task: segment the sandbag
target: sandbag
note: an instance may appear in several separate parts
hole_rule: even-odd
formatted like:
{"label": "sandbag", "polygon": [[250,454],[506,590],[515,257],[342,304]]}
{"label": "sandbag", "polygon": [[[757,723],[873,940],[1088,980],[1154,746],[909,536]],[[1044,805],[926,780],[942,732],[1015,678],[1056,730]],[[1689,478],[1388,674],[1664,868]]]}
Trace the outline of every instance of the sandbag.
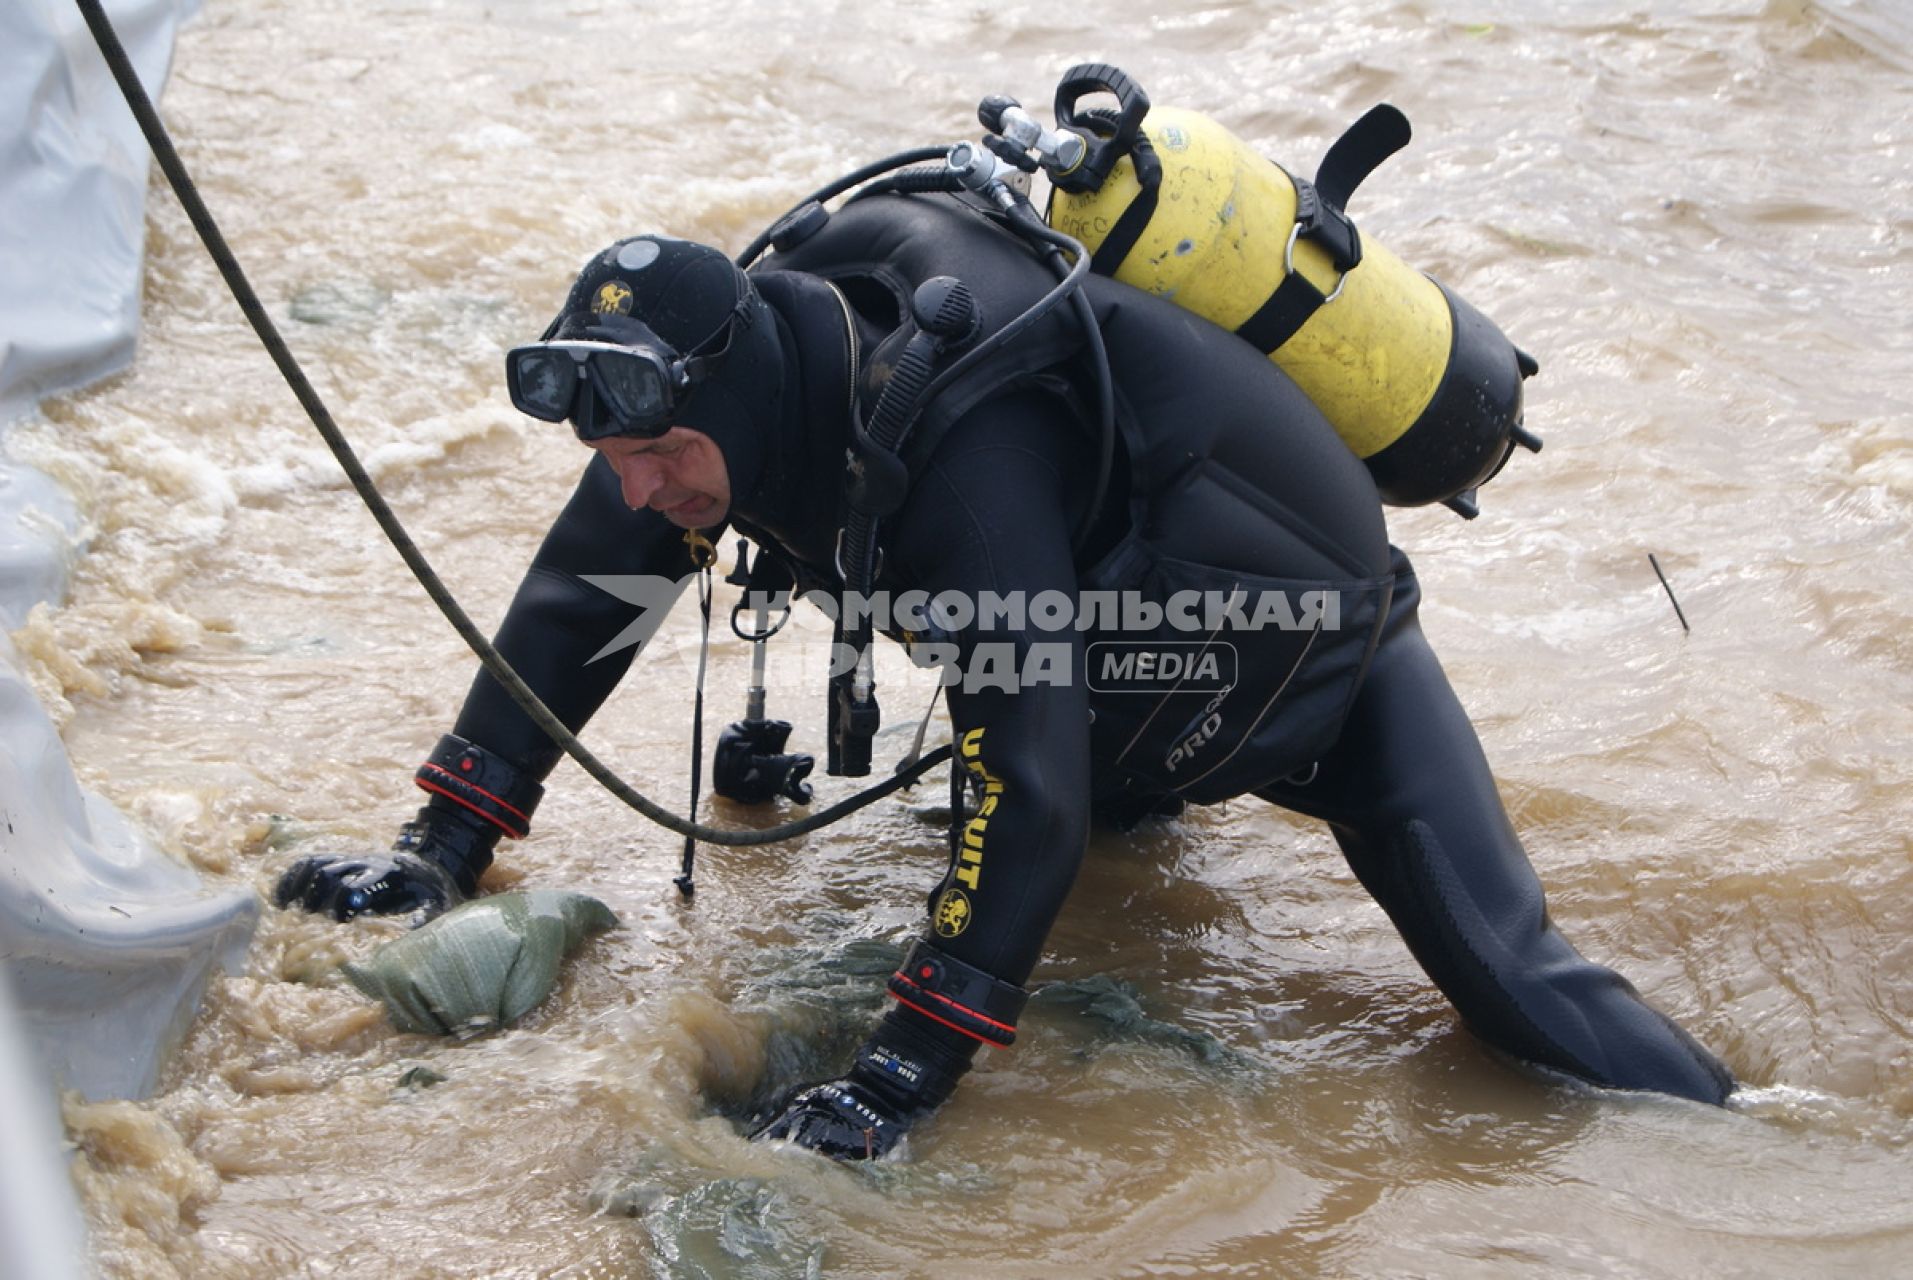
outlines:
{"label": "sandbag", "polygon": [[403,1032],[466,1035],[509,1023],[539,1005],[555,986],[561,961],[579,948],[586,937],[616,926],[618,918],[600,901],[578,893],[540,890],[483,897],[459,906],[409,934],[385,944],[364,961],[341,965],[342,974],[362,993],[383,1003],[393,1023]]}

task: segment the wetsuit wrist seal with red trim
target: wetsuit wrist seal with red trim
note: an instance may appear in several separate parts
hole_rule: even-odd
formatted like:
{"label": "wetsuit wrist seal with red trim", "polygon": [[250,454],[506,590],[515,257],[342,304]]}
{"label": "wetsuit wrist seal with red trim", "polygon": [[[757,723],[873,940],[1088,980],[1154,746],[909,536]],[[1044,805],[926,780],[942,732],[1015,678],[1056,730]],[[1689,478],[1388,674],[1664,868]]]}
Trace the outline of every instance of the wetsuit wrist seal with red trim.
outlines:
{"label": "wetsuit wrist seal with red trim", "polygon": [[939,1023],[985,1043],[1005,1048],[1015,1041],[1016,1023],[1028,998],[1028,992],[948,955],[925,940],[917,939],[890,980],[888,991],[902,1004]]}
{"label": "wetsuit wrist seal with red trim", "polygon": [[416,785],[433,795],[433,808],[451,807],[461,817],[475,816],[510,838],[523,838],[529,830],[531,820],[545,789],[502,757],[460,737],[448,734],[442,738],[415,774]]}

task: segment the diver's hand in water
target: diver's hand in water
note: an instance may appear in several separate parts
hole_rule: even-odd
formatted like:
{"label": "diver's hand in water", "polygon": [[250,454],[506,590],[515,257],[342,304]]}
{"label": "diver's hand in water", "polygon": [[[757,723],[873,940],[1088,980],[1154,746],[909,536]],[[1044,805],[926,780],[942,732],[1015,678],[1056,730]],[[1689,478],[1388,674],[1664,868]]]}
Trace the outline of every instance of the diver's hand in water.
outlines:
{"label": "diver's hand in water", "polygon": [[283,909],[296,905],[309,912],[327,914],[342,922],[364,913],[391,915],[417,913],[423,921],[465,901],[468,897],[449,871],[435,863],[403,852],[362,856],[311,856],[294,863],[280,879],[274,895],[276,905]]}
{"label": "diver's hand in water", "polygon": [[786,1140],[839,1161],[881,1158],[895,1148],[910,1124],[873,1091],[860,1087],[853,1078],[807,1086],[789,1100],[778,1115],[750,1135],[753,1140]]}
{"label": "diver's hand in water", "polygon": [[301,859],[285,871],[273,896],[281,910],[297,905],[309,912],[328,914],[342,922],[361,914],[415,914],[421,923],[477,895],[478,876],[491,863],[491,851],[500,834],[495,827],[441,807],[435,801],[420,809],[416,818],[403,826],[391,852],[361,856],[319,855]]}
{"label": "diver's hand in water", "polygon": [[344,921],[361,914],[413,914],[419,924],[477,895],[479,878],[491,863],[493,850],[502,835],[524,836],[543,792],[542,786],[507,759],[454,734],[444,736],[418,770],[415,781],[432,797],[402,829],[389,854],[323,855],[300,859],[282,875],[273,897],[282,910],[294,905]]}
{"label": "diver's hand in water", "polygon": [[801,1087],[778,1107],[775,1115],[751,1134],[752,1140],[786,1140],[839,1161],[882,1158],[894,1149],[911,1126],[932,1114],[952,1093],[978,1047],[976,1041],[945,1030],[912,1011],[893,1008],[879,1024],[871,1038],[862,1045],[849,1072],[840,1079]]}

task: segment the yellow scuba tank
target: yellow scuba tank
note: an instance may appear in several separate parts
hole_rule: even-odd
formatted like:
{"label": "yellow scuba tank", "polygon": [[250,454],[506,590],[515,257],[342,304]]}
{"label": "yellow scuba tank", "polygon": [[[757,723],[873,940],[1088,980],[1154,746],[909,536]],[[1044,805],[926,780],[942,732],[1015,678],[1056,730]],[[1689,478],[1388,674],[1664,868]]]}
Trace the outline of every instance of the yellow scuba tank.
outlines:
{"label": "yellow scuba tank", "polygon": [[[1516,443],[1535,451],[1542,443],[1522,426],[1522,383],[1538,366],[1466,302],[1357,231],[1342,209],[1361,179],[1410,139],[1408,121],[1391,105],[1374,108],[1329,149],[1313,183],[1294,177],[1200,113],[1151,106],[1141,90],[1115,67],[1091,63],[1066,72],[1056,94],[1057,128],[1081,134],[1087,145],[1066,170],[1053,165],[1049,222],[1092,250],[1092,269],[1169,300],[1237,334],[1266,353],[1309,395],[1351,450],[1366,462],[1385,503],[1407,507],[1442,501],[1469,519],[1475,516],[1474,489],[1503,466]],[[1115,95],[1120,111],[1077,111],[1082,97],[1099,91]]]}

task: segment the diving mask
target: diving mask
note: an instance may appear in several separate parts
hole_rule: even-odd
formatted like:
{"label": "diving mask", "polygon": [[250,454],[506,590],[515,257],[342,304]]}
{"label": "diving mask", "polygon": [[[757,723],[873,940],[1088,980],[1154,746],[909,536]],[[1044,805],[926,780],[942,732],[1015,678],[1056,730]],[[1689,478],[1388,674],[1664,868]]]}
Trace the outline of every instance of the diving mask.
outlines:
{"label": "diving mask", "polygon": [[670,429],[690,392],[723,363],[737,325],[748,322],[745,297],[741,294],[737,305],[715,332],[687,353],[679,353],[642,323],[629,316],[602,316],[579,337],[550,339],[513,348],[506,355],[506,382],[513,405],[525,414],[551,423],[570,419],[580,440],[588,442],[615,436],[658,437]]}

